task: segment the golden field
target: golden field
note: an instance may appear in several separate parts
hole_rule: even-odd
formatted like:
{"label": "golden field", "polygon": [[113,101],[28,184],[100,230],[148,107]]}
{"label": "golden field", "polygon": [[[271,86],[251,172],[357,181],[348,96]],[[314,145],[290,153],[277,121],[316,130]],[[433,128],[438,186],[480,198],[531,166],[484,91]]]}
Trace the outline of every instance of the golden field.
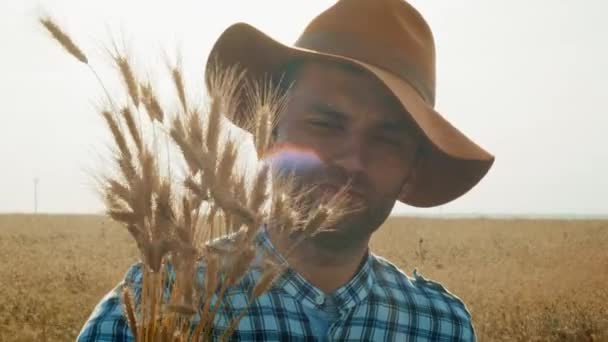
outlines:
{"label": "golden field", "polygon": [[[391,260],[409,274],[417,267],[423,276],[439,281],[466,302],[473,316],[476,330],[480,341],[608,341],[608,221],[520,220],[467,219],[393,218],[375,235],[372,244],[374,252]],[[0,270],[0,341],[72,341],[94,306],[121,278],[129,265],[137,260],[136,248],[127,232],[102,216],[0,215],[0,255],[3,264]]]}

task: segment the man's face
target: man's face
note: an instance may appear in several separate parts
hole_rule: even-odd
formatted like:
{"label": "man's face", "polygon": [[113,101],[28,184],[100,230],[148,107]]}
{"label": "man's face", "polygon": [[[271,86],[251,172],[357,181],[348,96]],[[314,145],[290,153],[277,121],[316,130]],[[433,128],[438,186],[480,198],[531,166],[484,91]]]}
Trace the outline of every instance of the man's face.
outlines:
{"label": "man's face", "polygon": [[298,183],[308,186],[314,185],[319,187],[312,195],[319,196],[331,194],[348,183],[352,191],[348,194],[352,204],[360,209],[344,217],[342,221],[330,229],[319,232],[314,239],[319,245],[329,248],[347,248],[357,246],[366,241],[370,236],[386,219],[393,207],[403,186],[411,174],[419,139],[415,129],[394,96],[375,79],[360,70],[331,63],[307,63],[300,67],[286,105],[279,117],[274,144],[278,146],[290,146],[290,150],[309,151],[308,157],[295,153],[291,160]]}

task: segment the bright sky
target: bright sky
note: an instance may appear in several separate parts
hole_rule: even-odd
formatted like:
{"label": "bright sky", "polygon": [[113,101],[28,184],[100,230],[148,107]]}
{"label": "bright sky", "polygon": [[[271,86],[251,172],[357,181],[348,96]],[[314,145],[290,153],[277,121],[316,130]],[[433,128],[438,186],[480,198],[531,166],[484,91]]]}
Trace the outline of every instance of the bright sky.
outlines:
{"label": "bright sky", "polygon": [[[608,107],[608,46],[606,42],[608,3],[604,0],[571,1],[567,0],[437,0],[431,1],[411,0],[429,22],[435,34],[438,56],[438,109],[455,125],[496,155],[496,163],[487,176],[475,189],[444,207],[414,211],[425,213],[466,213],[578,215],[608,215]],[[114,84],[100,48],[108,43],[111,31],[124,33],[134,53],[144,65],[163,65],[155,59],[163,48],[172,53],[179,42],[190,81],[201,82],[204,61],[213,42],[226,27],[236,21],[247,21],[285,44],[293,42],[309,20],[334,1],[231,1],[177,0],[172,1],[114,0],[5,0],[0,3],[0,42],[3,51],[0,63],[0,97],[2,104],[0,119],[0,212],[28,212],[34,208],[33,179],[39,177],[39,210],[46,212],[99,212],[103,206],[91,189],[91,171],[104,147],[105,130],[92,106],[102,93],[87,69],[67,55],[41,30],[36,21],[41,9],[49,11],[87,53],[109,83]],[[411,208],[399,204],[394,212],[412,212]]]}

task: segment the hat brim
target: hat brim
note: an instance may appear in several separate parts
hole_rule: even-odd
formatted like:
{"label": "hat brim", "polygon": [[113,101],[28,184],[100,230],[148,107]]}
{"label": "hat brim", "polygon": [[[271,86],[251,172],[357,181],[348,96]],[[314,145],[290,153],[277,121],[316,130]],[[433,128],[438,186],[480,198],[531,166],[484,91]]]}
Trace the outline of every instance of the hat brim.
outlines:
{"label": "hat brim", "polygon": [[207,64],[208,71],[213,61],[221,61],[221,65],[238,65],[245,70],[247,78],[258,79],[280,73],[280,67],[295,59],[312,59],[331,60],[361,67],[379,80],[390,90],[403,106],[405,116],[409,115],[429,143],[424,152],[424,156],[417,165],[415,181],[399,198],[402,203],[417,207],[432,207],[447,203],[465,194],[477,184],[487,173],[494,161],[494,156],[479,146],[451,124],[423,100],[419,93],[407,82],[380,68],[347,57],[284,45],[248,24],[238,22],[225,30],[213,46]]}

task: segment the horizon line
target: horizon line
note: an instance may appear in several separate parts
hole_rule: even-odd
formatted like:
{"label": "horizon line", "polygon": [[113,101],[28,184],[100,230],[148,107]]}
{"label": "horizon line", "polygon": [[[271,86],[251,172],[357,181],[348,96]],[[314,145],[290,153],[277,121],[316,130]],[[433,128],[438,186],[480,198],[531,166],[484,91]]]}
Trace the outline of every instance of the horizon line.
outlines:
{"label": "horizon line", "polygon": [[[434,218],[432,219],[540,219],[552,219],[573,220],[608,220],[608,214],[593,214],[553,213],[485,213],[481,212],[477,213],[472,212],[466,213],[422,213],[407,212],[403,213],[394,213],[388,217]],[[0,211],[0,216],[33,216],[37,215],[46,216],[108,216],[102,212],[28,212],[24,211],[4,212]]]}

